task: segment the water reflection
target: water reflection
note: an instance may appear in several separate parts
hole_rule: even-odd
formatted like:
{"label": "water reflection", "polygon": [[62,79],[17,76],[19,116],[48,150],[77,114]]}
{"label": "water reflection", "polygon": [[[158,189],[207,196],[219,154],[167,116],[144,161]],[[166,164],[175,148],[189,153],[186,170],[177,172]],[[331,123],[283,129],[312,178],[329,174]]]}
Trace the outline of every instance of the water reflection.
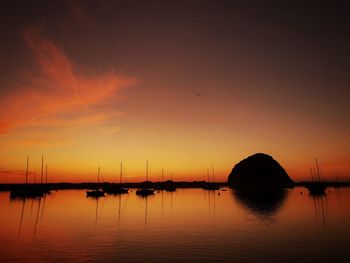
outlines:
{"label": "water reflection", "polygon": [[[99,199],[102,197],[96,196],[87,196],[86,199],[93,200],[95,201],[95,217],[94,226],[96,227],[98,222],[99,210]],[[104,198],[103,200],[105,200]]]}
{"label": "water reflection", "polygon": [[252,212],[260,217],[269,218],[275,215],[283,205],[289,192],[287,190],[269,191],[250,191],[233,189],[232,193],[235,201],[251,212]]}
{"label": "water reflection", "polygon": [[147,230],[148,216],[148,199],[152,196],[154,195],[138,195],[136,196],[140,199],[143,199],[145,203],[144,218],[144,229]]}
{"label": "water reflection", "polygon": [[315,213],[315,217],[316,219],[320,219],[322,220],[322,224],[325,229],[326,225],[327,207],[327,201],[326,196],[320,195],[322,196],[311,197],[313,198]]}
{"label": "water reflection", "polygon": [[145,229],[147,229],[147,222],[148,208],[148,196],[146,196],[145,199]]}
{"label": "water reflection", "polygon": [[38,224],[43,220],[45,208],[46,199],[46,195],[43,196],[45,197],[33,198],[28,198],[24,197],[20,198],[10,198],[10,202],[17,202],[21,201],[22,202],[20,216],[18,228],[18,237],[20,237],[23,223],[23,221],[25,214],[27,200],[31,200],[30,212],[30,216],[32,214],[32,210],[35,202],[37,202],[37,208],[35,216],[34,224],[33,229],[33,237],[35,237],[37,232]]}
{"label": "water reflection", "polygon": [[[63,190],[38,199],[18,199],[6,203],[9,193],[0,193],[0,217],[3,221],[0,225],[0,258],[5,262],[91,262],[95,261],[112,262],[233,262],[312,262],[342,262],[334,260],[329,251],[346,259],[349,253],[350,231],[348,224],[350,217],[348,206],[350,199],[350,189],[339,189],[327,194],[327,198],[312,199],[303,188],[295,188],[287,192],[267,193],[262,194],[242,192],[231,190],[210,191],[199,189],[181,189],[173,193],[164,191],[146,198],[141,198],[134,193],[118,196],[108,196],[102,199],[85,198],[85,190]],[[327,230],[322,229],[323,217],[327,226]],[[314,220],[316,211],[319,220]],[[342,196],[340,205],[340,191]]]}
{"label": "water reflection", "polygon": [[26,198],[23,198],[22,202],[22,206],[20,220],[18,232],[18,236],[20,236],[20,234],[22,226],[23,219],[25,206]]}
{"label": "water reflection", "polygon": [[118,221],[120,224],[121,214],[121,194],[119,194],[118,197]]}
{"label": "water reflection", "polygon": [[39,217],[41,206],[41,199],[43,198],[39,197],[38,202],[38,207],[36,217],[34,228],[33,235],[34,236],[36,235],[38,223],[39,221]]}
{"label": "water reflection", "polygon": [[216,214],[216,197],[217,193],[220,193],[220,191],[214,190],[202,190],[204,191],[204,195],[205,199],[209,199],[207,200],[208,204],[208,215],[212,215],[215,216]]}

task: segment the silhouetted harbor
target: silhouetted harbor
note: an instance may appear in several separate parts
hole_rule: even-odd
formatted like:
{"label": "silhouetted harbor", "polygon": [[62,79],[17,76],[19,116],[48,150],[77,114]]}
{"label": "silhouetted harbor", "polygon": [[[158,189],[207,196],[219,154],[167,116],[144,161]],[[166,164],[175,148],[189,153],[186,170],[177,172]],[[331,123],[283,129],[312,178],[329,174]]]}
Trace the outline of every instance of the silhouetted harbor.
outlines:
{"label": "silhouetted harbor", "polygon": [[11,187],[10,194],[10,198],[33,198],[42,197],[47,194],[49,194],[52,189],[49,185],[43,184],[26,184],[22,185],[12,185]]}
{"label": "silhouetted harbor", "polygon": [[[28,184],[28,186],[37,187],[46,187],[51,190],[77,189],[94,189],[99,188],[101,189],[110,187],[123,188],[129,189],[132,188],[142,188],[145,184],[145,182],[140,182],[116,183],[95,183],[91,182],[75,183],[61,182],[59,183],[49,183],[42,186],[39,184]],[[175,181],[172,183],[175,188],[204,188],[209,184],[204,181],[200,181],[186,182],[184,181],[178,182]],[[328,188],[331,187],[337,188],[342,187],[350,187],[350,182],[330,181],[326,181],[321,184]],[[25,184],[0,184],[0,191],[6,191],[19,190],[25,188]],[[147,182],[148,186],[158,190],[159,189],[164,189],[165,191],[166,186],[163,182]],[[293,186],[301,186],[306,187],[312,183],[311,181],[303,181],[301,182],[295,182]],[[229,183],[225,182],[216,182],[215,185],[221,187],[227,187]]]}
{"label": "silhouetted harbor", "polygon": [[[147,185],[147,187],[151,187],[155,189],[161,188],[165,189],[168,185],[166,182],[162,183],[163,182],[153,182],[147,181],[149,182],[135,182],[121,183],[123,184],[117,183],[96,183],[92,182],[74,183],[63,182],[59,183],[47,183],[47,187],[54,190],[73,189],[94,189],[98,188],[102,189],[106,187],[132,188],[141,188]],[[171,184],[176,188],[204,188],[208,183],[204,181],[197,181],[189,182],[183,181],[177,182],[175,181]],[[16,189],[20,188],[26,184],[0,184],[0,191],[11,191],[12,189]],[[227,186],[227,182],[216,182],[215,184],[221,187]],[[34,184],[27,184],[30,185],[36,185]]]}

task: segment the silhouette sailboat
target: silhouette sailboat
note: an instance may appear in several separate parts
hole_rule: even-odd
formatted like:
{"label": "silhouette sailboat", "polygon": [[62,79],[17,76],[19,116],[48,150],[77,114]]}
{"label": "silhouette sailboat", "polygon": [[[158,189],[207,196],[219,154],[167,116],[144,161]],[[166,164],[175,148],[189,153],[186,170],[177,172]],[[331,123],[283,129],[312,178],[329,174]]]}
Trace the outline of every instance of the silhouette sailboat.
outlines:
{"label": "silhouette sailboat", "polygon": [[[207,182],[203,187],[203,189],[208,190],[218,190],[221,188],[216,184],[214,183],[216,182],[210,182],[209,175],[209,168],[207,168]],[[214,168],[212,165],[212,175],[214,181]]]}
{"label": "silhouette sailboat", "polygon": [[95,190],[86,191],[86,196],[89,197],[94,197],[96,198],[105,196],[103,190],[102,192],[99,188],[100,171],[100,167],[98,167],[98,182],[97,189]]}
{"label": "silhouette sailboat", "polygon": [[164,184],[165,190],[168,192],[172,192],[176,191],[176,188],[174,184],[172,171],[171,173],[171,180],[167,180]]}
{"label": "silhouette sailboat", "polygon": [[146,181],[144,183],[143,187],[139,189],[136,191],[136,195],[142,196],[145,197],[149,195],[153,195],[155,190],[150,188],[149,185],[150,182],[148,180],[148,159],[146,162]]}
{"label": "silhouette sailboat", "polygon": [[[49,194],[50,192],[46,184],[44,185],[41,183],[40,185],[34,184],[28,184],[29,166],[29,156],[27,156],[26,175],[25,185],[20,185],[10,191],[10,198],[35,198],[44,196],[45,194]],[[43,165],[43,155],[42,157],[42,167]]]}
{"label": "silhouette sailboat", "polygon": [[120,176],[119,185],[111,185],[104,188],[104,192],[106,192],[108,194],[114,194],[112,195],[120,194],[124,194],[128,193],[129,189],[123,188],[121,187],[122,183],[123,169],[123,163],[121,163],[120,166]]}
{"label": "silhouette sailboat", "polygon": [[315,159],[316,165],[316,173],[314,177],[312,173],[312,182],[306,185],[307,189],[308,188],[310,195],[315,196],[325,195],[326,194],[325,191],[327,186],[323,181],[322,183],[321,178],[318,163],[317,159]]}

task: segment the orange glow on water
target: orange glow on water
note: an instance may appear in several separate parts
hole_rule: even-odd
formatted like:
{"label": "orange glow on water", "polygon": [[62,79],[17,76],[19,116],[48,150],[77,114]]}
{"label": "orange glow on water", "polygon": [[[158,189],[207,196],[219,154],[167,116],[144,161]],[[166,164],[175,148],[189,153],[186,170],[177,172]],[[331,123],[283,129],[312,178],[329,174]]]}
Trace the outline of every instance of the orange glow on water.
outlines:
{"label": "orange glow on water", "polygon": [[[295,188],[283,197],[264,204],[248,198],[241,198],[229,189],[225,191],[207,191],[200,189],[179,189],[173,193],[163,191],[147,198],[139,198],[134,191],[122,196],[109,196],[98,199],[85,198],[85,190],[65,190],[54,192],[44,198],[8,201],[8,192],[0,192],[0,214],[2,221],[0,228],[2,235],[0,243],[3,249],[0,253],[5,260],[10,254],[13,258],[24,259],[28,262],[44,262],[44,259],[61,257],[85,261],[91,259],[90,251],[105,251],[100,257],[115,254],[122,258],[147,257],[154,256],[154,251],[158,248],[166,254],[175,249],[183,249],[181,253],[187,251],[183,246],[188,244],[191,253],[212,253],[214,248],[215,255],[234,250],[236,259],[249,250],[255,257],[256,246],[261,245],[275,248],[282,242],[293,243],[293,250],[304,249],[303,244],[318,243],[315,248],[309,246],[308,249],[318,249],[327,245],[329,236],[340,235],[340,230],[344,236],[348,232],[347,223],[350,218],[350,210],[345,208],[350,200],[348,188],[331,189],[323,199],[324,207],[315,207],[315,200],[309,196],[305,188]],[[339,246],[332,249],[343,251],[344,243],[337,243]],[[130,253],[136,246],[138,253]],[[202,250],[202,246],[209,250]],[[122,248],[125,242],[127,247]]]}

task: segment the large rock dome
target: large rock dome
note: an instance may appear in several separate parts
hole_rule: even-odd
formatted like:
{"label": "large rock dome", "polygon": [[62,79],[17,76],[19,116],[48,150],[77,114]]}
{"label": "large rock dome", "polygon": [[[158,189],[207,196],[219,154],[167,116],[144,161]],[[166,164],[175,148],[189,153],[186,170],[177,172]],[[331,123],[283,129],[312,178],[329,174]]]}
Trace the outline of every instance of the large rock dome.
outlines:
{"label": "large rock dome", "polygon": [[257,153],[241,161],[235,165],[228,177],[228,184],[233,187],[247,189],[264,189],[262,190],[281,188],[293,187],[294,183],[280,164],[270,156],[266,154],[261,153]]}

